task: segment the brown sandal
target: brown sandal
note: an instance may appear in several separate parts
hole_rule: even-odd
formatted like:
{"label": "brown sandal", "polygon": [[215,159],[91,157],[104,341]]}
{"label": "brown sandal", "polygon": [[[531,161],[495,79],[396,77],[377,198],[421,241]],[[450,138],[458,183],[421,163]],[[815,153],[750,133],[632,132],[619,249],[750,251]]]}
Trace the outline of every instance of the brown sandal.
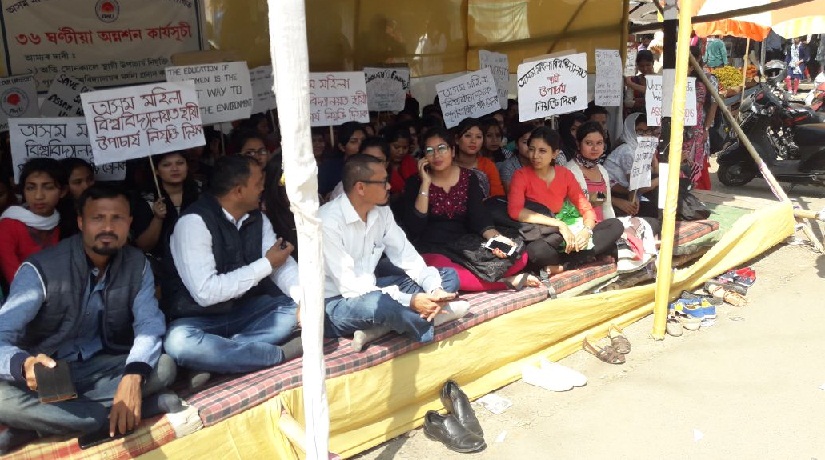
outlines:
{"label": "brown sandal", "polygon": [[611,324],[608,329],[608,335],[611,341],[611,345],[618,353],[623,354],[629,354],[631,350],[631,344],[629,340],[623,335],[623,331],[616,326]]}
{"label": "brown sandal", "polygon": [[616,364],[621,364],[625,363],[625,356],[619,353],[610,345],[600,348],[589,343],[589,341],[585,338],[582,345],[584,350],[592,354],[605,363]]}
{"label": "brown sandal", "polygon": [[726,289],[725,286],[716,284],[706,284],[705,289],[708,293],[717,298],[721,298],[725,302],[736,307],[743,307],[747,305],[747,299],[739,293],[733,290]]}

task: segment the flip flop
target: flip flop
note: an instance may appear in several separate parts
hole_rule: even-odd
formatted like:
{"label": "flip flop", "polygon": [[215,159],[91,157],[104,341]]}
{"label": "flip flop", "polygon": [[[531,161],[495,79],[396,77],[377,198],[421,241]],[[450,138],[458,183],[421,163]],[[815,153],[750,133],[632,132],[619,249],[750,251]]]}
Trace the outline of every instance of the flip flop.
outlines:
{"label": "flip flop", "polygon": [[618,353],[623,354],[629,354],[631,350],[631,344],[629,340],[623,335],[623,331],[616,326],[611,324],[608,329],[608,334],[611,341],[611,345]]}
{"label": "flip flop", "polygon": [[736,307],[743,307],[747,305],[747,300],[744,296],[732,289],[728,290],[728,285],[720,285],[716,283],[710,286],[706,284],[705,288],[709,293],[715,297],[720,298],[725,302]]}
{"label": "flip flop", "polygon": [[614,364],[625,364],[625,359],[624,355],[619,353],[610,345],[601,348],[593,345],[585,338],[582,345],[584,350],[592,354],[605,363]]}
{"label": "flip flop", "polygon": [[666,328],[666,332],[670,335],[676,337],[683,335],[683,326],[679,319],[674,316],[669,316],[667,319]]}
{"label": "flip flop", "polygon": [[715,281],[711,280],[706,282],[704,286],[705,291],[712,295],[711,288],[720,287],[728,291],[736,292],[738,294],[742,296],[747,295],[747,288],[743,286],[730,282],[723,282]]}

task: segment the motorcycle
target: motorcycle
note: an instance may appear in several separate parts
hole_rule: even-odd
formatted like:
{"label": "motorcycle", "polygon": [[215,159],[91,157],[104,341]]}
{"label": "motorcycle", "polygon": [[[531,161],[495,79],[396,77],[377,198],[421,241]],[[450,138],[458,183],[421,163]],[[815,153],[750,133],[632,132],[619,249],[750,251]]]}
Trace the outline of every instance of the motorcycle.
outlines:
{"label": "motorcycle", "polygon": [[[770,78],[766,82],[760,83],[757,91],[747,98],[740,108],[739,121],[740,126],[762,159],[769,167],[778,181],[799,184],[825,185],[825,114],[816,112],[808,107],[792,105],[776,94]],[[719,165],[718,178],[724,184],[730,186],[741,186],[748,183],[760,174],[758,167],[742,143],[737,140],[727,144],[716,158]]]}

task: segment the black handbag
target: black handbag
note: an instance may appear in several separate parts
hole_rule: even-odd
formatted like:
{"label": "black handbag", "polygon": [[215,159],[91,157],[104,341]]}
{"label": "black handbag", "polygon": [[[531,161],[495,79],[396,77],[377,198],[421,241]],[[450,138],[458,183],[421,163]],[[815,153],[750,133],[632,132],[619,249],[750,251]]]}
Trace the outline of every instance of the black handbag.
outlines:
{"label": "black handbag", "polygon": [[489,282],[495,282],[501,279],[514,263],[521,255],[524,245],[520,238],[511,238],[516,244],[516,249],[510,257],[502,259],[495,256],[491,250],[483,246],[487,241],[478,234],[466,234],[456,240],[448,243],[442,248],[442,253],[456,263],[467,269],[480,279]]}
{"label": "black handbag", "polygon": [[707,208],[705,204],[690,192],[690,186],[684,184],[680,179],[680,187],[678,196],[676,216],[676,220],[685,221],[691,221],[707,219],[711,215],[711,211]]}

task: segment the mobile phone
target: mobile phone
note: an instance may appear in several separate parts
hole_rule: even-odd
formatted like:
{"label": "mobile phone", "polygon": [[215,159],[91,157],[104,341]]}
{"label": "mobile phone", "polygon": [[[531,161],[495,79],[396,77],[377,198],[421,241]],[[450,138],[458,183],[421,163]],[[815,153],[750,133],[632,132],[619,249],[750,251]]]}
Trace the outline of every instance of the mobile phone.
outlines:
{"label": "mobile phone", "polygon": [[515,252],[516,248],[515,246],[512,246],[505,242],[492,238],[485,243],[484,247],[485,247],[491,250],[498,249],[505,253],[505,255],[510,256]]}
{"label": "mobile phone", "polygon": [[109,437],[109,428],[108,423],[100,429],[96,431],[82,435],[77,438],[79,448],[84,450],[104,443],[125,437],[132,433],[132,429],[125,434],[116,433],[114,437]]}

